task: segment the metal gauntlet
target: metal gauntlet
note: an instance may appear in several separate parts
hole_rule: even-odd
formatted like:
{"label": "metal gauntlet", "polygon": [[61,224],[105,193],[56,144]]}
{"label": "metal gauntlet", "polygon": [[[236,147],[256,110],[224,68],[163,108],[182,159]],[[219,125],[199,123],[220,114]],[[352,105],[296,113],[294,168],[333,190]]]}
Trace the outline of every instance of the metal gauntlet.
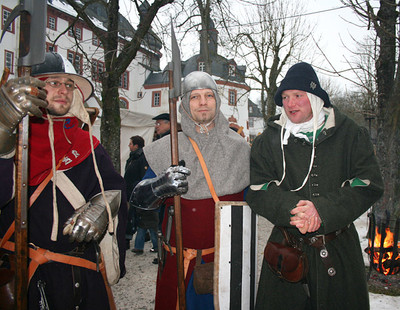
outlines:
{"label": "metal gauntlet", "polygon": [[23,77],[9,80],[0,90],[0,155],[4,155],[10,153],[15,147],[15,130],[22,118],[29,112],[41,118],[42,113],[38,107],[47,107],[46,96],[46,91],[43,89],[45,85],[43,81],[30,77]]}
{"label": "metal gauntlet", "polygon": [[[106,204],[101,192],[92,198],[88,202],[78,209],[75,212],[65,223],[63,233],[65,235],[70,235],[69,239],[72,243],[74,241],[81,242],[83,241],[88,242],[92,240],[98,241],[102,236],[108,225],[108,216],[106,208]],[[121,202],[121,190],[109,190],[105,191],[105,195],[111,209],[113,219],[117,215]]]}
{"label": "metal gauntlet", "polygon": [[148,179],[139,182],[134,189],[130,198],[130,203],[132,207],[136,207],[142,209],[152,210],[157,208],[160,203],[164,198],[187,193],[188,189],[188,185],[187,176],[191,174],[188,168],[181,166],[173,166],[175,167],[170,167],[156,178]]}

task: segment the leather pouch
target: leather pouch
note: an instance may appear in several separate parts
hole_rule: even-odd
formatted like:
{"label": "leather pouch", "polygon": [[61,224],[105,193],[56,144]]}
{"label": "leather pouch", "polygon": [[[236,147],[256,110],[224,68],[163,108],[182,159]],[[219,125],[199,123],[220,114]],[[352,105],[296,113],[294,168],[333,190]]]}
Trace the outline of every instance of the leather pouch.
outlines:
{"label": "leather pouch", "polygon": [[213,278],[214,264],[213,262],[201,264],[201,250],[197,250],[196,264],[194,268],[193,283],[194,288],[197,294],[206,294],[213,293]]}
{"label": "leather pouch", "polygon": [[272,271],[279,277],[289,282],[299,282],[306,278],[308,270],[308,262],[307,257],[303,251],[299,249],[289,237],[287,231],[283,228],[279,227],[285,236],[283,243],[268,241],[264,251],[264,257]]}

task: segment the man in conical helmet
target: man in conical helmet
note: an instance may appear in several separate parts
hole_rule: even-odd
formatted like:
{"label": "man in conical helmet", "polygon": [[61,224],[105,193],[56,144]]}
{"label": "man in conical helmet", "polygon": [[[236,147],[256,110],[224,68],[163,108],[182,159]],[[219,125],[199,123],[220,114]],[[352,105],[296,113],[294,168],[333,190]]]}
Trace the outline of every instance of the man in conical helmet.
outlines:
{"label": "man in conical helmet", "polygon": [[[104,270],[99,245],[100,241],[108,240],[109,234],[106,230],[113,231],[118,241],[119,255],[116,259],[116,269],[108,268],[108,281],[115,281],[124,274],[126,205],[124,180],[114,169],[109,156],[96,138],[80,128],[80,121],[90,124],[89,117],[82,103],[93,94],[93,87],[89,80],[76,74],[72,64],[58,53],[46,53],[45,62],[32,68],[32,77],[23,77],[10,80],[0,89],[0,180],[2,187],[0,194],[0,225],[1,247],[9,250],[14,241],[12,225],[14,218],[14,179],[15,129],[19,122],[29,113],[30,117],[29,140],[29,181],[28,196],[37,198],[31,204],[28,217],[30,253],[32,272],[28,292],[29,309],[33,309],[46,304],[51,309],[110,309],[109,303],[112,299],[107,296],[108,283],[104,272],[99,272],[95,269]],[[11,230],[11,237],[5,232]],[[118,218],[118,222],[112,218]]]}
{"label": "man in conical helmet", "polygon": [[213,309],[212,282],[210,292],[198,291],[193,287],[193,271],[196,261],[196,256],[200,255],[202,261],[206,263],[214,262],[214,201],[198,158],[190,139],[196,143],[203,157],[212,181],[216,194],[221,201],[243,201],[243,193],[249,182],[249,158],[250,148],[243,138],[229,128],[229,123],[220,110],[221,102],[215,81],[210,75],[204,72],[192,72],[185,77],[182,86],[182,95],[180,108],[182,131],[178,133],[179,159],[184,162],[185,166],[170,167],[171,161],[170,156],[171,152],[169,136],[162,138],[145,147],[144,151],[149,167],[144,180],[136,186],[131,197],[131,205],[142,208],[155,208],[165,197],[167,206],[163,224],[164,244],[162,248],[167,249],[166,260],[159,268],[159,275],[157,283],[155,309],[161,310],[176,309],[177,301],[177,265],[175,251],[176,242],[174,229],[171,229],[172,218],[169,206],[173,205],[172,199],[168,198],[181,193],[182,225],[182,234],[184,253],[186,296],[186,309]]}

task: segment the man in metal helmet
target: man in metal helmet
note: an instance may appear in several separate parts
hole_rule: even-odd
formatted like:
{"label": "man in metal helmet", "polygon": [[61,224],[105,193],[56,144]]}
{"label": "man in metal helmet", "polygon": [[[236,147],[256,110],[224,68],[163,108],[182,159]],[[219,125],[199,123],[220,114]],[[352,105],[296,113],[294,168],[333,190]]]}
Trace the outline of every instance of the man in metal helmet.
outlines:
{"label": "man in metal helmet", "polygon": [[[36,308],[41,304],[48,304],[49,309],[109,309],[109,303],[112,299],[107,296],[108,283],[104,272],[97,272],[97,268],[104,271],[99,244],[104,235],[109,236],[106,230],[113,231],[118,240],[119,256],[116,260],[116,270],[107,269],[107,276],[114,275],[114,282],[124,273],[126,206],[124,180],[114,169],[109,156],[96,138],[80,128],[80,121],[90,125],[89,117],[82,103],[92,95],[93,87],[89,80],[76,74],[72,64],[58,53],[46,53],[45,62],[32,68],[32,77],[23,77],[10,80],[0,89],[0,180],[2,187],[0,194],[0,227],[0,246],[12,251],[14,238],[5,233],[12,225],[14,218],[14,176],[15,130],[22,118],[29,114],[29,182],[28,195],[36,198],[30,206],[28,222],[31,265],[32,275],[29,283],[28,296],[29,308]],[[109,220],[116,217],[118,221]],[[103,255],[107,256],[106,248]],[[113,281],[109,276],[108,282]]]}
{"label": "man in metal helmet", "polygon": [[[182,234],[185,263],[186,303],[187,309],[213,309],[213,297],[212,292],[205,293],[197,293],[193,287],[192,278],[197,254],[207,263],[214,261],[214,207],[215,203],[209,188],[197,155],[190,140],[191,139],[197,144],[204,159],[216,193],[220,201],[243,201],[243,190],[249,185],[249,158],[250,148],[243,138],[229,129],[229,123],[220,110],[221,102],[215,81],[210,75],[204,72],[192,72],[185,77],[182,86],[183,91],[180,108],[182,131],[178,133],[179,158],[185,162],[185,166],[169,167],[171,163],[171,150],[169,137],[162,138],[145,147],[144,151],[149,167],[144,180],[136,186],[131,197],[131,204],[137,207],[146,208],[156,208],[162,200],[177,194],[182,194],[181,200],[182,218]],[[168,249],[164,264],[159,266],[159,277],[157,283],[155,309],[176,309],[177,297],[177,265],[175,251],[176,242],[175,233],[171,226],[172,220],[170,207],[173,203],[172,199],[166,199],[167,208],[163,223],[164,246],[158,249]]]}

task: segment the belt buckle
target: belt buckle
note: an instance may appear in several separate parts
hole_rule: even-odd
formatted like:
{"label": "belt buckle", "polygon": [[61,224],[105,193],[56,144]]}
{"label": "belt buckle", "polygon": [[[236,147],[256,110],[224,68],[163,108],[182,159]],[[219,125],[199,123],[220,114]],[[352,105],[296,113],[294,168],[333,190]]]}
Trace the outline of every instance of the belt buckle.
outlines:
{"label": "belt buckle", "polygon": [[322,236],[322,244],[325,245],[326,243],[325,239],[325,235],[323,234],[319,235],[316,235],[310,238],[311,245],[312,244],[316,243]]}

